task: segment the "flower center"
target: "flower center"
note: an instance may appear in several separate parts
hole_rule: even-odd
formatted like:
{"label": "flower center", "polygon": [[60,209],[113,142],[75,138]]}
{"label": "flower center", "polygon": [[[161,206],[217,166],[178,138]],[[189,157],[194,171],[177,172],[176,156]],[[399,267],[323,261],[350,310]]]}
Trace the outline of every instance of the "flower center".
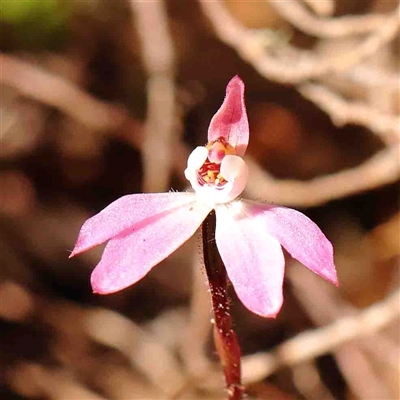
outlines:
{"label": "flower center", "polygon": [[236,155],[235,149],[228,143],[222,138],[220,138],[215,141],[210,142],[205,146],[208,150],[208,155],[206,160],[202,166],[197,170],[197,177],[198,183],[202,186],[206,185],[213,186],[217,188],[221,188],[225,185],[227,181],[220,173],[221,163],[223,159],[226,155]]}

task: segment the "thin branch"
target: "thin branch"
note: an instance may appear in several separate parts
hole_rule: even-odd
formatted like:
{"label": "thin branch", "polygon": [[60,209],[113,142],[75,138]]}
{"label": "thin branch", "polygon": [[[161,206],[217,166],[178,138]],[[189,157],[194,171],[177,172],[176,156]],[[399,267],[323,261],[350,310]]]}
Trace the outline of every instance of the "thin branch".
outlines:
{"label": "thin branch", "polygon": [[[175,392],[177,387],[182,387],[184,383],[184,377],[182,373],[179,364],[170,350],[156,339],[149,331],[144,329],[125,317],[115,312],[105,309],[88,309],[85,313],[86,332],[90,338],[112,348],[118,349],[124,354],[128,356],[134,366],[147,377],[152,382],[154,386],[168,398],[170,394]],[[153,360],[158,360],[157,364]]]}
{"label": "thin branch", "polygon": [[317,17],[307,10],[300,2],[295,0],[290,1],[272,0],[268,0],[271,5],[283,18],[305,33],[322,38],[332,38],[341,37],[358,34],[368,33],[375,30],[380,29],[382,25],[386,23],[388,16],[380,14],[370,14],[358,16],[353,15],[333,18],[321,18]]}
{"label": "thin branch", "polygon": [[331,200],[341,198],[396,182],[400,176],[400,172],[399,151],[397,147],[385,149],[379,152],[372,157],[356,167],[328,175],[321,176],[308,181],[290,180],[292,179],[280,180],[274,178],[266,172],[255,162],[249,158],[246,159],[251,172],[246,191],[247,195],[252,198],[259,198],[285,205],[306,207],[323,204]]}
{"label": "thin branch", "polygon": [[334,356],[343,375],[350,389],[358,399],[393,399],[395,398],[388,387],[383,381],[380,376],[380,374],[375,371],[370,361],[359,346],[355,342],[344,345],[336,351]]}
{"label": "thin branch", "polygon": [[294,366],[293,365],[292,370],[293,382],[297,389],[303,396],[306,399],[312,399],[335,400],[335,399],[325,384],[321,376],[321,372],[318,367],[316,360],[310,360]]}
{"label": "thin branch", "polygon": [[[352,391],[360,398],[394,398],[393,393],[389,393],[390,389],[382,382],[382,374],[385,370],[384,366],[394,371],[398,370],[398,362],[393,362],[393,358],[399,353],[399,345],[389,340],[385,334],[370,329],[375,324],[379,325],[390,317],[391,312],[399,314],[399,299],[395,297],[400,293],[399,288],[386,299],[390,302],[387,309],[380,309],[379,304],[389,304],[385,301],[373,305],[367,309],[359,311],[340,296],[340,292],[328,285],[322,285],[318,277],[299,266],[289,269],[288,276],[292,284],[293,290],[296,296],[313,322],[318,325],[325,325],[340,318],[344,315],[349,318],[355,317],[360,313],[369,317],[359,323],[365,324],[364,329],[370,336],[365,336],[361,333],[356,340],[343,344],[335,350],[334,355],[342,373]],[[379,370],[373,370],[370,359],[365,352],[366,351],[375,358],[372,358],[382,366]],[[373,310],[371,314],[365,314],[369,309]],[[314,307],[317,302],[318,307]]]}
{"label": "thin branch", "polygon": [[272,374],[282,367],[292,366],[315,358],[324,354],[331,352],[340,346],[353,340],[365,337],[379,331],[400,317],[400,312],[399,306],[400,298],[400,288],[384,300],[375,304],[353,316],[344,317],[337,320],[329,325],[317,329],[304,332],[278,346],[272,351],[268,353],[261,353],[243,357],[243,379],[245,383],[257,382]]}
{"label": "thin branch", "polygon": [[181,357],[190,376],[195,376],[202,375],[210,366],[210,362],[206,354],[206,346],[209,339],[212,326],[211,321],[212,316],[211,307],[211,301],[206,278],[204,271],[204,263],[199,248],[193,252],[192,272],[193,278],[191,296],[190,315],[180,348]]}
{"label": "thin branch", "polygon": [[76,377],[66,368],[51,368],[47,366],[29,362],[24,362],[15,366],[8,372],[7,377],[8,383],[16,392],[24,397],[31,398],[47,398],[51,400],[75,399],[88,400],[106,400],[106,398],[90,390]]}
{"label": "thin branch", "polygon": [[[282,368],[297,365],[336,350],[340,356],[345,352],[341,350],[351,351],[354,357],[362,358],[361,363],[365,367],[364,355],[356,349],[353,353],[353,347],[347,347],[356,340],[368,346],[367,338],[373,336],[375,345],[381,341],[376,342],[378,332],[398,319],[400,315],[399,303],[400,299],[400,288],[380,302],[374,304],[366,309],[338,319],[330,324],[317,329],[304,332],[278,346],[268,353],[260,353],[248,356],[242,357],[243,369],[243,380],[245,384],[261,381]],[[387,392],[375,379],[375,375],[371,375],[371,382],[377,384],[373,387],[381,393]],[[209,372],[201,381],[213,382],[215,372]],[[367,389],[370,385],[364,385]],[[310,291],[308,286],[305,290]],[[327,304],[324,300],[323,306]],[[319,298],[318,293],[315,297]]]}
{"label": "thin branch", "polygon": [[348,124],[355,124],[363,126],[378,134],[386,143],[391,144],[400,140],[400,116],[386,114],[361,102],[347,101],[336,94],[325,86],[311,83],[305,84],[299,87],[300,93],[306,98],[310,100],[329,115],[335,125],[340,126]]}
{"label": "thin branch", "polygon": [[[382,151],[355,168],[307,181],[289,180],[279,180],[272,177],[250,158],[247,158],[251,172],[246,194],[253,198],[260,198],[282,204],[296,206],[312,206],[395,182],[400,177],[400,171],[398,151],[393,147]],[[112,105],[98,100],[83,91],[68,81],[30,64],[7,55],[0,55],[2,66],[1,83],[11,85],[25,95],[59,109],[92,129],[105,130],[115,130],[121,127],[123,131],[124,139],[140,150],[143,148],[143,139],[137,122],[130,119],[126,113]],[[174,171],[184,180],[183,174],[190,151],[185,144],[178,142],[175,147],[176,154],[172,159]],[[370,122],[376,124],[376,120]],[[153,152],[157,154],[157,148]],[[304,86],[309,88],[314,86]]]}
{"label": "thin branch", "polygon": [[127,115],[125,111],[113,105],[99,100],[85,92],[68,80],[54,74],[38,66],[29,63],[15,57],[4,54],[0,54],[1,73],[0,76],[0,84],[11,86],[23,95],[45,104],[56,108],[90,128],[97,131],[115,130],[122,126],[127,120]]}
{"label": "thin branch", "polygon": [[147,117],[145,128],[145,137],[142,150],[144,165],[144,179],[143,188],[145,192],[163,191],[168,190],[170,181],[174,142],[178,139],[174,127],[176,117],[174,75],[174,62],[175,58],[172,39],[169,30],[165,4],[163,0],[145,1],[130,0],[130,4],[135,16],[135,20],[141,43],[144,66],[148,76],[147,87],[147,98],[148,102]]}
{"label": "thin branch", "polygon": [[[348,70],[333,75],[337,82],[348,85],[357,85],[360,87],[373,90],[377,88],[386,90],[389,94],[391,93],[395,94],[400,91],[400,87],[399,83],[400,79],[400,75],[388,69],[384,70],[381,68],[370,65],[365,65],[362,63]],[[332,82],[332,76],[331,76],[320,80],[327,83]]]}
{"label": "thin branch", "polygon": [[334,13],[335,9],[335,1],[333,0],[323,0],[325,1],[317,0],[303,0],[305,4],[306,4],[317,14],[321,16],[330,16]]}
{"label": "thin branch", "polygon": [[265,45],[265,39],[262,32],[249,29],[244,26],[233,18],[221,0],[215,1],[199,0],[204,13],[210,20],[219,39],[235,49],[242,58],[253,66],[261,75],[270,80],[282,83],[291,84],[299,83],[308,79],[319,77],[330,73],[343,71],[353,66],[362,60],[372,55],[381,47],[392,40],[395,36],[399,27],[398,8],[389,16],[379,30],[374,31],[356,45],[350,51],[340,52],[330,57],[316,56],[313,52],[297,49],[288,45],[278,49],[274,47],[273,52],[269,52]]}

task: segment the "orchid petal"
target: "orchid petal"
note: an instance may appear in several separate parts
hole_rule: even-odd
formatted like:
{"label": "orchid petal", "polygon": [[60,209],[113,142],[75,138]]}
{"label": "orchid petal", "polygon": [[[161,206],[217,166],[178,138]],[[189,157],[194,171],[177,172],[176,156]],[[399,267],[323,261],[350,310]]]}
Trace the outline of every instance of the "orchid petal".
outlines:
{"label": "orchid petal", "polygon": [[236,75],[228,84],[226,90],[226,95],[223,104],[213,117],[210,124],[208,132],[208,141],[211,142],[223,138],[232,146],[235,148],[236,152],[239,156],[243,156],[247,147],[249,139],[249,128],[244,99],[244,93],[245,87],[243,81]]}
{"label": "orchid petal", "polygon": [[306,216],[300,212],[293,209],[267,204],[244,200],[243,202],[247,213],[255,218],[259,218],[263,221],[265,229],[280,242],[283,247],[290,253],[292,257],[298,260],[308,268],[325,279],[338,286],[337,275],[333,257],[333,250],[332,245],[317,225]]}
{"label": "orchid petal", "polygon": [[222,259],[225,265],[228,276],[232,283],[238,297],[249,310],[263,317],[274,317],[280,310],[283,300],[282,288],[284,273],[284,256],[279,242],[267,233],[266,229],[256,220],[252,220],[242,211],[240,200],[226,205],[219,205],[216,209],[216,243]]}
{"label": "orchid petal", "polygon": [[185,171],[185,176],[190,182],[197,195],[197,199],[201,202],[212,207],[216,204],[225,203],[232,201],[242,193],[247,183],[248,173],[248,167],[244,160],[240,157],[235,155],[226,155],[222,160],[220,170],[222,177],[227,181],[222,187],[216,187],[212,185],[200,184],[199,182],[197,170],[192,167],[197,163],[199,158],[202,159],[204,155],[203,149],[208,150],[204,147],[197,147],[189,157],[188,166]]}
{"label": "orchid petal", "polygon": [[136,194],[124,196],[115,201],[100,212],[89,219],[83,224],[73,251],[70,256],[71,257],[106,241],[115,236],[134,228],[136,224],[163,212],[194,202],[195,200],[194,194],[190,193],[171,193],[145,194]]}
{"label": "orchid petal", "polygon": [[197,146],[191,153],[188,158],[187,165],[187,169],[194,170],[199,170],[206,160],[208,156],[208,149],[204,146]]}
{"label": "orchid petal", "polygon": [[247,184],[249,171],[248,167],[246,163],[241,157],[233,155],[228,155],[223,158],[221,165],[220,173],[228,182],[232,183],[232,188],[227,196],[227,201],[233,200],[242,193],[245,188]]}
{"label": "orchid petal", "polygon": [[192,152],[189,156],[187,164],[187,167],[184,172],[186,179],[191,183],[192,187],[195,191],[201,186],[198,181],[198,175],[197,170],[201,168],[207,158],[208,153],[208,149],[203,146],[197,146]]}
{"label": "orchid petal", "polygon": [[105,249],[101,260],[92,273],[91,280],[93,292],[103,294],[112,293],[123,289],[135,283],[145,276],[152,268],[171,254],[194,234],[211,209],[195,202],[183,204],[147,219],[137,225],[132,232],[123,233],[110,240]]}

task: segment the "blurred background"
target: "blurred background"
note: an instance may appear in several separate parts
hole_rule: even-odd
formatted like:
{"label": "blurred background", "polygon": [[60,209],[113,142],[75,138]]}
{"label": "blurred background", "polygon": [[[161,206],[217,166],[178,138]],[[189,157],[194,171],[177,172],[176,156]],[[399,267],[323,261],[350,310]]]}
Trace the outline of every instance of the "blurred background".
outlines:
{"label": "blurred background", "polygon": [[399,145],[400,134],[398,2],[389,0],[192,1],[78,0],[1,0],[0,151],[0,399],[89,399],[224,399],[224,383],[210,334],[211,305],[205,277],[200,266],[198,238],[192,239],[134,286],[114,295],[102,296],[92,294],[88,277],[101,256],[102,247],[68,260],[82,222],[117,198],[129,193],[188,189],[183,173],[188,154],[196,146],[205,144],[208,124],[223,100],[226,84],[236,73],[244,80],[251,135],[246,157],[252,174],[244,196],[297,208],[312,218],[334,244],[341,289],[334,288],[288,257],[284,307],[276,319],[262,319],[245,310],[232,293],[232,312],[243,353],[243,376],[250,399],[356,400],[399,399],[399,389]]}

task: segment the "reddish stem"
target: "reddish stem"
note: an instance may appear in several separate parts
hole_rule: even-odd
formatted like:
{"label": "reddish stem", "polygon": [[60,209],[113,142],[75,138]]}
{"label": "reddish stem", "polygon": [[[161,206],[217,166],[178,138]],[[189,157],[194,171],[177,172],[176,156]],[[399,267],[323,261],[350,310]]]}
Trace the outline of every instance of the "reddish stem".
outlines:
{"label": "reddish stem", "polygon": [[222,366],[224,371],[229,400],[240,400],[243,398],[244,388],[241,383],[241,369],[240,360],[241,354],[236,335],[232,328],[232,322],[227,291],[228,280],[225,268],[216,246],[215,238],[216,218],[215,213],[213,210],[202,224],[202,233],[204,261],[209,283],[212,299],[212,303],[215,323],[214,328],[214,340]]}

